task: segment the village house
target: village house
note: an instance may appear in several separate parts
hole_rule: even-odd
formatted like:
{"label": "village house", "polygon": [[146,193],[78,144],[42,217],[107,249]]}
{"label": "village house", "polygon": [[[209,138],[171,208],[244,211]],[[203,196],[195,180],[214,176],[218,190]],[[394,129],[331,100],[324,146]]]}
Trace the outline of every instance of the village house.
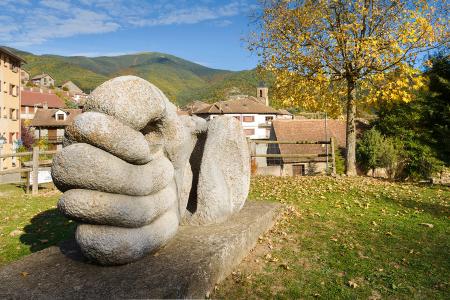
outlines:
{"label": "village house", "polygon": [[[267,154],[276,154],[299,155],[300,157],[267,158],[267,166],[258,166],[257,173],[263,175],[286,176],[290,176],[322,174],[332,170],[331,149],[330,145],[320,144],[270,144],[267,150]],[[295,119],[293,120],[273,120],[272,125],[270,140],[279,141],[309,141],[313,142],[324,141],[328,141],[333,137],[336,151],[341,151],[345,148],[346,136],[346,124],[344,120],[308,119]]]}
{"label": "village house", "polygon": [[[20,77],[21,65],[25,62],[23,59],[4,48],[0,47],[0,140],[1,138],[0,152],[5,153],[11,153],[15,151],[17,146],[17,141],[20,140],[20,117],[19,113],[20,109],[20,88],[21,82]],[[16,158],[0,158],[0,171],[13,168],[18,166]]]}
{"label": "village house", "polygon": [[[230,95],[227,100],[217,102],[211,105],[195,110],[194,114],[206,119],[210,120],[220,115],[228,115],[233,117],[240,121],[246,136],[249,140],[268,140],[270,136],[270,132],[273,121],[277,119],[292,119],[292,115],[285,110],[278,110],[271,107],[269,101],[268,88],[261,84],[257,89],[256,97],[245,95]],[[256,154],[267,154],[267,144],[256,144]],[[259,166],[267,166],[267,159],[260,157],[254,159]],[[201,103],[197,103],[197,107],[201,106]]]}
{"label": "village house", "polygon": [[44,73],[39,75],[34,76],[31,80],[31,83],[36,86],[43,87],[54,87],[55,85],[55,80],[49,75]]}
{"label": "village house", "polygon": [[230,95],[227,100],[217,102],[200,109],[198,109],[192,113],[206,119],[210,120],[220,115],[228,115],[234,117],[241,122],[245,135],[251,139],[268,139],[270,135],[271,122],[276,119],[290,119],[293,117],[289,112],[277,110],[269,106],[268,91],[267,87],[257,87],[257,93],[258,97],[256,97],[245,95]]}
{"label": "village house", "polygon": [[34,118],[35,114],[39,108],[46,108],[55,109],[64,108],[65,104],[52,90],[39,88],[31,88],[21,87],[21,104],[20,117],[22,121],[27,120],[31,120]]}
{"label": "village house", "polygon": [[44,139],[48,142],[49,146],[49,150],[58,150],[62,149],[62,143],[66,127],[72,124],[73,120],[77,115],[81,114],[82,110],[80,109],[47,109],[38,109],[32,121],[31,120],[31,125],[34,129],[34,135],[35,139]]}

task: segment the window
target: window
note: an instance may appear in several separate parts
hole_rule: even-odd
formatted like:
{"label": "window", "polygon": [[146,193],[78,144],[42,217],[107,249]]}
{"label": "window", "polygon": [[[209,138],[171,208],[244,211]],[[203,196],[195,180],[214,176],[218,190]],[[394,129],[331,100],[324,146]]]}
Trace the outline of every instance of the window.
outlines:
{"label": "window", "polygon": [[9,141],[8,139],[9,144],[12,144],[13,142],[15,132],[14,134],[14,132],[10,132],[9,135]]}
{"label": "window", "polygon": [[13,96],[17,96],[17,90],[15,85],[11,84],[10,83],[9,90],[9,94]]}
{"label": "window", "polygon": [[25,106],[21,106],[21,113],[27,113],[27,107]]}
{"label": "window", "polygon": [[305,174],[305,165],[301,164],[303,165],[295,165],[291,166],[293,167],[293,175],[296,176],[304,176]]}
{"label": "window", "polygon": [[255,129],[244,129],[244,132],[246,136],[250,136],[255,134]]}
{"label": "window", "polygon": [[266,116],[265,119],[265,121],[269,123],[273,121],[274,117],[272,116]]}
{"label": "window", "polygon": [[18,111],[19,110],[15,109],[10,108],[10,119],[13,120],[18,120]]}
{"label": "window", "polygon": [[243,116],[243,122],[254,122],[254,116]]}
{"label": "window", "polygon": [[56,117],[57,120],[64,120],[65,119],[65,115],[63,114],[57,114]]}
{"label": "window", "polygon": [[260,97],[263,97],[263,92],[264,91],[260,90]]}

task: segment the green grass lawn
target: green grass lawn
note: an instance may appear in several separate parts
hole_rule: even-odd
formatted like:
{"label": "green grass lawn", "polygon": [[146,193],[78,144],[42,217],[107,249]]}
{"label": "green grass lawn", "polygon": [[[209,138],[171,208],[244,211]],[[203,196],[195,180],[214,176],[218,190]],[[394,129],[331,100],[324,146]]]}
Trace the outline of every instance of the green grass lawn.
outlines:
{"label": "green grass lawn", "polygon": [[70,237],[73,233],[75,228],[75,224],[61,215],[56,209],[56,205],[60,192],[54,189],[51,185],[39,189],[39,196],[33,197],[30,195],[26,195],[21,187],[14,185],[0,185],[0,266],[1,266],[29,254],[46,248]]}
{"label": "green grass lawn", "polygon": [[274,228],[260,240],[258,245],[233,274],[217,287],[214,298],[240,299],[257,298],[297,299],[302,298],[341,299],[450,299],[449,285],[450,275],[450,188],[441,186],[418,185],[392,183],[366,178],[299,177],[293,178],[257,177],[252,180],[250,199],[285,203],[289,208]]}
{"label": "green grass lawn", "polygon": [[[252,179],[250,199],[286,203],[286,210],[272,230],[259,239],[259,243],[233,274],[218,286],[212,297],[229,299],[266,298],[290,299],[294,298],[401,299],[450,299],[450,293],[450,187],[393,183],[367,178],[298,177],[294,178],[257,177]],[[24,256],[55,244],[73,235],[75,224],[60,215],[55,206],[60,193],[51,188],[41,189],[39,197],[26,196],[20,187],[5,185],[0,187],[0,266]]]}

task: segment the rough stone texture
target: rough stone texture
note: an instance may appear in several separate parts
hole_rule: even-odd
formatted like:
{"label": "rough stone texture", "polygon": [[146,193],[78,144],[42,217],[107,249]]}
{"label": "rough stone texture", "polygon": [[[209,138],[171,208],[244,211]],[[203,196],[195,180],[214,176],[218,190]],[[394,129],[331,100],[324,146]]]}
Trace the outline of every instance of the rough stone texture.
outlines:
{"label": "rough stone texture", "polygon": [[132,165],[120,159],[109,153],[88,144],[78,143],[69,146],[65,148],[54,157],[52,167],[52,175],[55,185],[62,191],[66,191],[70,189],[87,189],[113,193],[137,196],[144,196],[149,195],[162,189],[168,185],[173,179],[173,167],[169,160],[162,155],[158,158],[144,165]]}
{"label": "rough stone texture", "polygon": [[121,76],[107,81],[98,87],[91,93],[89,98],[86,102],[84,109],[86,111],[97,111],[117,118],[126,124],[139,131],[153,121],[160,118],[165,112],[167,103],[163,100],[168,98],[155,86],[144,79],[134,76]]}
{"label": "rough stone texture", "polygon": [[101,113],[93,112],[85,112],[76,117],[72,125],[67,128],[65,133],[68,140],[78,141],[80,143],[87,143],[104,150],[132,164],[145,164],[152,160],[158,150],[161,150],[161,147],[154,147],[151,149],[143,134],[124,124],[116,118]]}
{"label": "rough stone texture", "polygon": [[[103,267],[87,263],[73,244],[66,243],[62,248],[52,247],[34,254],[0,269],[0,298],[5,299],[106,299],[141,298],[202,298],[213,289],[215,284],[225,278],[239,263],[256,243],[259,236],[271,227],[279,209],[279,205],[249,201],[240,212],[223,223],[206,226],[181,226],[176,235],[166,246],[154,254],[145,256],[142,260],[124,266]],[[28,272],[27,276],[22,276],[21,272]]]}
{"label": "rough stone texture", "polygon": [[213,119],[209,124],[201,162],[197,188],[197,199],[196,210],[187,221],[189,224],[204,224],[221,222],[232,214],[239,211],[244,204],[248,194],[250,181],[250,160],[247,142],[240,124],[235,118],[227,116],[221,116]]}
{"label": "rough stone texture", "polygon": [[[128,263],[165,244],[176,231],[180,222],[184,219],[188,208],[191,224],[205,224],[221,222],[242,208],[248,193],[250,171],[247,144],[240,124],[234,118],[220,117],[208,124],[205,120],[194,116],[178,116],[177,109],[158,88],[143,79],[133,76],[123,76],[107,81],[92,92],[84,107],[84,111],[67,130],[64,143],[67,147],[54,157],[52,171],[54,183],[64,194],[59,203],[60,210],[70,218],[83,222],[77,229],[76,240],[87,257],[100,264],[117,264]],[[191,161],[197,164],[191,168]],[[208,138],[204,143],[205,133]]]}
{"label": "rough stone texture", "polygon": [[127,228],[111,226],[82,224],[77,227],[75,238],[82,252],[87,258],[103,265],[118,265],[128,263],[139,259],[145,255],[163,245],[174,236],[177,231],[179,223],[177,213],[173,208],[159,216],[155,221],[148,225],[137,228]]}
{"label": "rough stone texture", "polygon": [[97,191],[77,189],[73,189],[65,192],[58,202],[58,207],[68,218],[78,220],[85,223],[126,227],[141,227],[149,224],[159,216],[170,208],[175,206],[177,197],[175,184],[173,183],[160,191],[152,195],[139,197],[117,194],[106,193]]}

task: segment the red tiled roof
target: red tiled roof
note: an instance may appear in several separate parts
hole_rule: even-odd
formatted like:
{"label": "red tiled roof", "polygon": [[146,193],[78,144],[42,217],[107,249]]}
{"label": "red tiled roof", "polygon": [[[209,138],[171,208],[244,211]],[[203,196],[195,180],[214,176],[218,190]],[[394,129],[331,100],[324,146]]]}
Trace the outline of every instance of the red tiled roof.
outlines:
{"label": "red tiled roof", "polygon": [[64,102],[55,94],[51,93],[43,93],[31,91],[22,90],[21,93],[21,106],[34,106],[43,107],[44,102],[47,102],[48,107],[51,108],[61,108],[65,106]]}
{"label": "red tiled roof", "polygon": [[26,61],[19,56],[13,53],[9,50],[4,47],[0,47],[0,53],[3,53],[14,58],[15,59],[21,62],[22,63],[26,63]]}
{"label": "red tiled roof", "polygon": [[56,120],[55,115],[60,109],[42,109],[38,109],[31,123],[31,126],[38,127],[64,127],[72,124],[73,121],[76,116],[82,113],[82,109],[61,109],[63,111],[67,114],[66,120]]}
{"label": "red tiled roof", "polygon": [[[294,120],[274,120],[272,123],[275,136],[273,137],[278,141],[324,141],[334,137],[337,143],[336,147],[341,148],[345,147],[346,139],[346,125],[345,121],[337,120],[327,120],[327,133],[325,133],[325,121],[322,119],[296,119]],[[281,154],[326,154],[326,149],[325,145],[311,144],[302,145],[288,144],[280,144],[279,147]],[[309,161],[309,159],[295,158],[283,158],[284,163]],[[319,157],[314,160],[317,161],[325,161],[327,157]],[[328,151],[332,151],[330,147]]]}
{"label": "red tiled roof", "polygon": [[282,113],[275,109],[262,103],[256,98],[251,96],[241,95],[231,96],[229,100],[217,102],[211,105],[196,111],[195,114],[259,114],[273,114],[277,115]]}

